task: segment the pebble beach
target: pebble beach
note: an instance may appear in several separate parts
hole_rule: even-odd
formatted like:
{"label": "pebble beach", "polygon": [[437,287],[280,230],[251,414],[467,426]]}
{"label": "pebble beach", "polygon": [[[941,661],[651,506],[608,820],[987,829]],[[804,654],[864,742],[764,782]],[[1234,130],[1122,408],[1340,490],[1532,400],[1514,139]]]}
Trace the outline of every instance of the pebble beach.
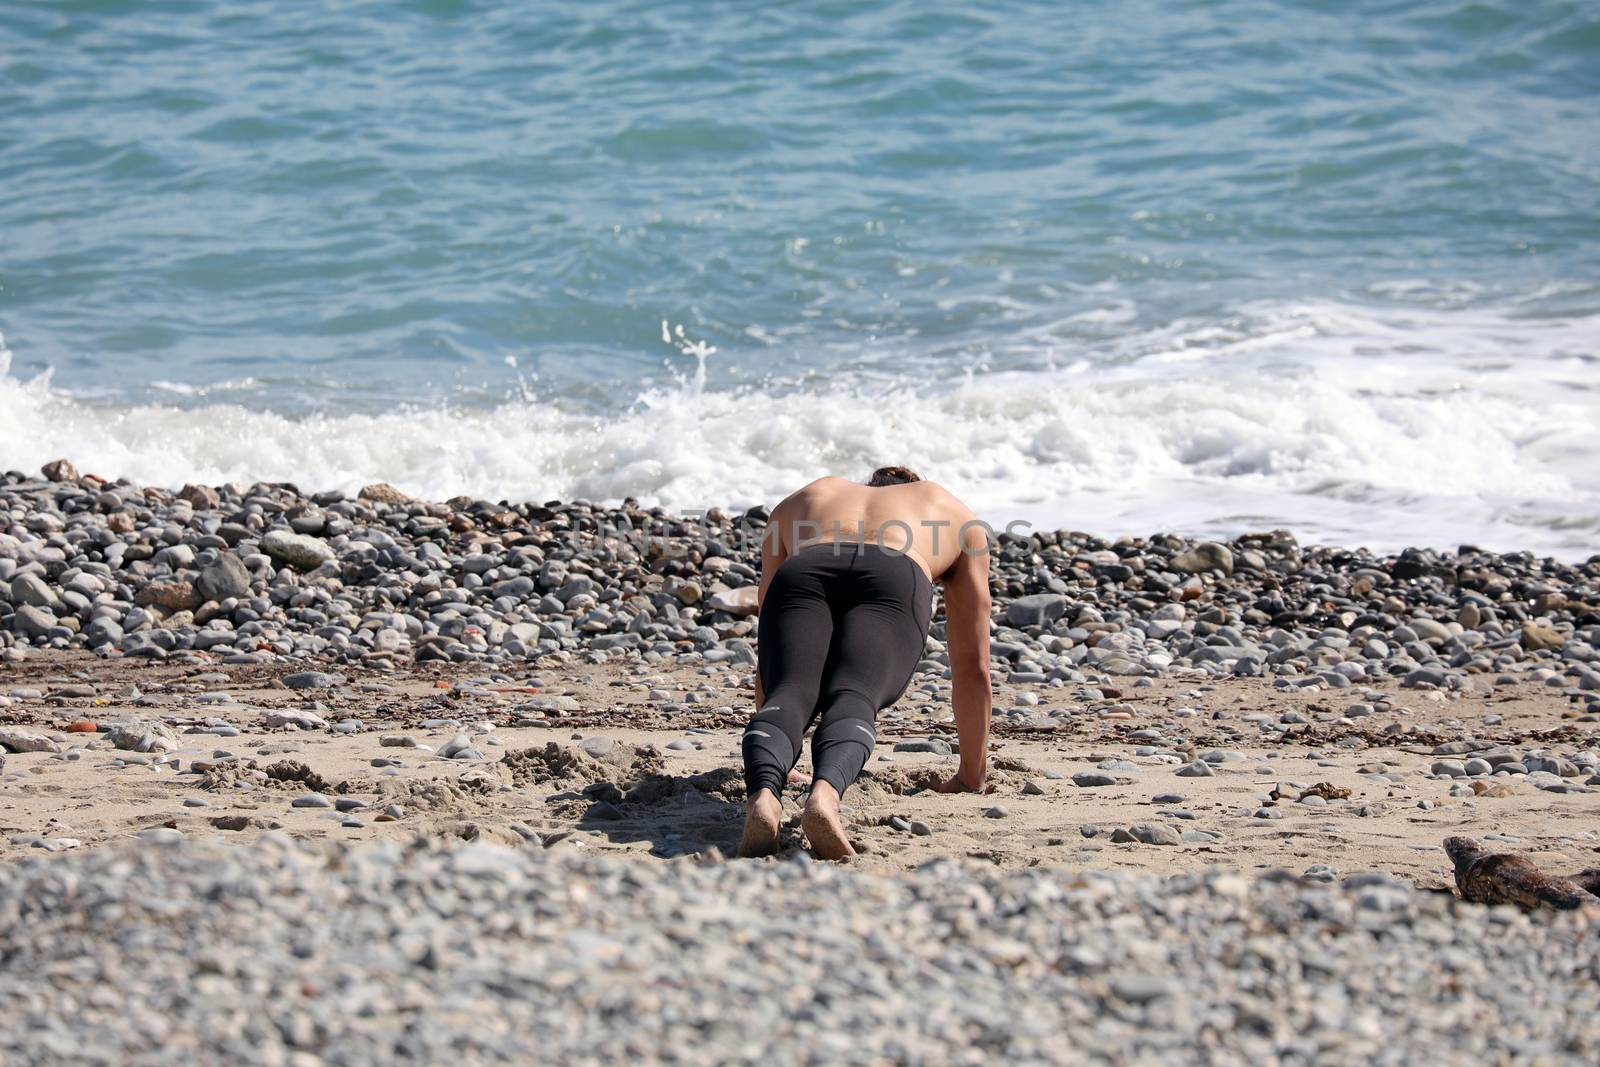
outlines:
{"label": "pebble beach", "polygon": [[415,500],[385,484],[349,496],[268,484],[159,488],[103,479],[62,461],[0,481],[0,890],[7,1062],[356,1064],[394,1062],[928,1063],[1591,1063],[1600,1052],[1600,940],[1591,910],[1530,912],[1457,900],[1443,838],[1463,833],[1562,873],[1600,865],[1600,563],[1461,548],[1388,554],[1302,544],[1282,530],[1211,542],[1164,535],[1108,541],[1070,530],[1000,534],[994,552],[992,793],[947,797],[927,788],[955,763],[941,613],[907,694],[880,718],[879,749],[843,805],[857,859],[837,866],[812,860],[798,826],[800,790],[788,791],[784,850],[772,861],[731,859],[743,814],[737,740],[750,706],[762,509],[685,515],[624,503]]}
{"label": "pebble beach", "polygon": [[[0,2],[0,1067],[1035,1067],[1597,1067],[1600,1049],[1600,8],[1572,1],[1062,4],[1039,0],[782,5],[378,0],[325,4]],[[990,732],[966,715],[984,686],[968,568],[934,596],[922,653],[837,810],[804,751],[777,804],[747,805],[741,750],[760,651],[806,658],[758,590],[774,511],[825,476],[868,484],[922,478],[938,488],[818,492],[806,515],[906,520],[976,516],[990,526]],[[873,582],[838,581],[827,693],[854,690],[856,619]],[[795,713],[794,688],[771,678],[770,715]]]}

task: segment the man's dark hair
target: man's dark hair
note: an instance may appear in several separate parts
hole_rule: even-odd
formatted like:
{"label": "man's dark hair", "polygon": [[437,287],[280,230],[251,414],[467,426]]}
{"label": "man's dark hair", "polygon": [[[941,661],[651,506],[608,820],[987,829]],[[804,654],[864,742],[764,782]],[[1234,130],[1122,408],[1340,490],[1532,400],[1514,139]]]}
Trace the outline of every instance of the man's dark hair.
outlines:
{"label": "man's dark hair", "polygon": [[917,482],[922,480],[918,474],[903,466],[885,466],[875,470],[867,483],[869,487],[878,487]]}

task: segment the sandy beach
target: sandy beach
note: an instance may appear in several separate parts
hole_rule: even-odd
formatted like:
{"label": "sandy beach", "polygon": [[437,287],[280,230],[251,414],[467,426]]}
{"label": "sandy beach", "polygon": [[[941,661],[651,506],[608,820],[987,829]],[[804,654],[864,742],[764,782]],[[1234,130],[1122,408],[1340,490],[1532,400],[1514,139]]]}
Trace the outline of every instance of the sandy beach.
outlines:
{"label": "sandy beach", "polygon": [[[61,751],[8,755],[0,794],[6,856],[115,843],[151,826],[246,842],[268,828],[335,845],[424,834],[599,852],[639,860],[734,849],[743,813],[737,741],[749,706],[748,670],[647,669],[605,663],[506,675],[448,667],[343,674],[329,688],[298,692],[283,687],[284,668],[175,667],[102,661],[71,653],[39,656],[5,674],[6,722],[54,738]],[[1439,846],[1451,833],[1490,838],[1560,869],[1600,864],[1600,789],[1554,794],[1502,774],[1478,794],[1431,770],[1443,747],[1469,740],[1474,750],[1567,751],[1587,749],[1594,726],[1578,722],[1575,702],[1532,679],[1452,698],[1382,685],[1361,694],[1391,709],[1352,721],[1342,715],[1350,696],[1281,692],[1259,679],[1169,680],[1089,698],[1045,687],[999,683],[997,705],[1027,693],[1067,715],[1060,727],[997,728],[991,795],[945,796],[925,788],[953,767],[952,757],[894,748],[954,735],[937,706],[898,709],[882,722],[880,750],[844,807],[861,869],[905,871],[936,855],[975,858],[1006,868],[1057,865],[1168,873],[1216,868],[1251,871],[1279,868],[1328,878],[1381,869],[1435,890],[1450,885],[1450,865]],[[131,719],[169,726],[176,747],[149,754],[122,751],[71,726]],[[1249,718],[1288,714],[1305,720],[1266,745]],[[1170,753],[1213,757],[1209,777],[1184,777]],[[485,758],[462,761],[438,753],[464,730]],[[314,715],[326,728],[267,727],[281,713]],[[1155,826],[1157,844],[1112,838],[1118,830]],[[327,797],[324,807],[294,807],[309,794]]]}

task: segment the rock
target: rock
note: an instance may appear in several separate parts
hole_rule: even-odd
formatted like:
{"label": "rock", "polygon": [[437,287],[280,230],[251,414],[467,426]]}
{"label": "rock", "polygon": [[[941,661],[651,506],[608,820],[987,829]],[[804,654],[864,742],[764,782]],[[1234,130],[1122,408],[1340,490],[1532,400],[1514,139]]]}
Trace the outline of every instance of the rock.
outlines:
{"label": "rock", "polygon": [[231,598],[243,598],[250,593],[250,574],[240,559],[231,552],[223,552],[214,563],[202,569],[195,583],[195,587],[203,601],[221,601]]}
{"label": "rock", "polygon": [[275,561],[302,571],[313,570],[322,564],[335,558],[335,552],[321,538],[281,530],[273,530],[264,535],[260,542],[260,549]]}
{"label": "rock", "polygon": [[80,480],[80,475],[73,463],[66,459],[58,459],[44,464],[40,471],[48,481],[59,483],[64,482],[76,482]]}
{"label": "rock", "polygon": [[25,604],[18,607],[13,617],[13,625],[17,633],[27,637],[46,637],[57,625],[58,621],[55,615],[48,609]]}
{"label": "rock", "polygon": [[1171,561],[1172,568],[1181,573],[1197,573],[1209,571],[1219,571],[1225,575],[1232,575],[1234,567],[1233,554],[1226,546],[1215,542],[1204,542],[1174,556]]}
{"label": "rock", "polygon": [[376,483],[362,487],[358,495],[359,499],[382,504],[405,504],[411,500],[409,496],[388,483]]}
{"label": "rock", "polygon": [[440,758],[455,759],[484,759],[483,753],[474,746],[469,736],[465,734],[457,734],[452,740],[440,747],[437,754]]}
{"label": "rock", "polygon": [[[1093,664],[1096,669],[1106,674],[1118,676],[1140,676],[1145,674],[1147,669],[1144,665],[1136,662],[1125,653],[1118,651],[1113,651]],[[1095,648],[1092,652],[1099,652]]]}
{"label": "rock", "polygon": [[595,758],[601,758],[611,753],[616,746],[615,739],[604,736],[595,736],[583,740],[580,744],[580,748],[588,755]]}
{"label": "rock", "polygon": [[50,608],[57,602],[57,597],[50,585],[37,575],[30,572],[25,572],[14,577],[10,584],[10,598],[13,604],[22,605],[29,605],[40,608]]}
{"label": "rock", "polygon": [[504,597],[519,598],[527,596],[534,591],[536,587],[534,579],[526,575],[521,575],[507,580],[496,583],[491,587],[492,594],[497,598]]}
{"label": "rock", "polygon": [[1117,785],[1119,780],[1112,775],[1094,772],[1081,772],[1072,776],[1073,783],[1082,788],[1088,788]]}
{"label": "rock", "polygon": [[1113,995],[1119,999],[1132,1003],[1142,1004],[1173,997],[1180,991],[1173,979],[1156,975],[1146,974],[1115,975],[1111,980],[1109,986]]}
{"label": "rock", "polygon": [[1133,838],[1142,843],[1156,845],[1179,845],[1181,841],[1179,833],[1173,828],[1164,824],[1137,824],[1130,827],[1129,832]]}
{"label": "rock", "polygon": [[1561,633],[1549,627],[1533,623],[1527,623],[1522,627],[1520,640],[1523,647],[1529,651],[1552,650],[1560,649],[1566,641]]}
{"label": "rock", "polygon": [[1176,775],[1182,777],[1213,777],[1215,773],[1210,764],[1203,760],[1195,760],[1195,761],[1178,769]]}
{"label": "rock", "polygon": [[312,793],[296,797],[291,802],[291,807],[302,808],[330,808],[334,805],[327,797],[319,793]]}
{"label": "rock", "polygon": [[1541,615],[1546,615],[1565,610],[1571,605],[1565,593],[1554,591],[1537,595],[1533,601],[1533,607],[1536,614]]}
{"label": "rock", "polygon": [[39,752],[55,753],[60,751],[60,745],[44,735],[13,726],[0,726],[0,749],[16,753]]}
{"label": "rock", "polygon": [[339,683],[341,679],[335,675],[323,672],[311,671],[296,673],[284,676],[281,680],[286,687],[295,690],[304,690],[330,688]]}
{"label": "rock", "polygon": [[984,814],[986,818],[997,819],[1007,818],[1010,814],[1008,809],[1003,806],[996,805],[986,810]]}
{"label": "rock", "polygon": [[1411,671],[1405,675],[1401,683],[1402,688],[1420,688],[1426,686],[1438,688],[1446,685],[1447,674],[1443,669],[1431,667],[1423,667]]}
{"label": "rock", "polygon": [[123,627],[115,620],[107,617],[100,617],[92,620],[86,629],[86,635],[90,648],[97,648],[108,645],[116,645],[120,643],[124,635]]}
{"label": "rock", "polygon": [[132,720],[127,722],[109,724],[105,730],[106,737],[116,749],[143,753],[176,751],[180,746],[180,742],[175,732],[164,724],[139,720]]}
{"label": "rock", "polygon": [[203,603],[202,597],[190,581],[178,579],[152,582],[144,586],[135,597],[135,602],[143,607],[156,606],[173,612],[182,611],[192,611]]}
{"label": "rock", "polygon": [[172,846],[180,844],[184,839],[184,834],[176,828],[159,826],[143,829],[135,835],[140,840],[150,844],[164,846]]}
{"label": "rock", "polygon": [[195,484],[185,484],[176,495],[178,499],[186,501],[196,510],[213,510],[219,508],[221,503],[220,495],[211,487]]}
{"label": "rock", "polygon": [[327,728],[327,722],[323,717],[312,712],[298,709],[271,709],[262,712],[262,726],[267,729],[290,728],[302,730],[318,730]]}
{"label": "rock", "polygon": [[36,842],[35,846],[50,852],[57,852],[80,847],[82,843],[80,839],[65,837],[56,837]]}
{"label": "rock", "polygon": [[757,612],[758,586],[744,586],[736,589],[718,591],[709,598],[709,605],[714,610],[727,612],[741,618],[747,617]]}
{"label": "rock", "polygon": [[1450,630],[1444,625],[1432,619],[1426,618],[1415,618],[1406,623],[1420,639],[1430,644],[1439,644],[1448,640],[1453,636]]}
{"label": "rock", "polygon": [[1067,606],[1067,598],[1061,594],[1041,593],[1017,597],[1006,607],[1005,620],[1008,625],[1020,628],[1028,626],[1047,626],[1062,616]]}
{"label": "rock", "polygon": [[949,742],[938,738],[925,738],[903,740],[895,743],[892,750],[896,753],[928,753],[945,756],[951,755],[953,751]]}

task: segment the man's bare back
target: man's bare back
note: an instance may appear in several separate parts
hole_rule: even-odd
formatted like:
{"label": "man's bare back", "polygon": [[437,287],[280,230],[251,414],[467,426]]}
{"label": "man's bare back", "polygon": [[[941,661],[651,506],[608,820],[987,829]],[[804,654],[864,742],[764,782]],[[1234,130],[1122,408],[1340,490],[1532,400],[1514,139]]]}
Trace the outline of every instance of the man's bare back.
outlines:
{"label": "man's bare back", "polygon": [[768,525],[769,535],[781,538],[785,557],[818,542],[868,542],[911,556],[931,579],[941,580],[962,555],[963,544],[986,544],[987,532],[970,509],[940,484],[924,481],[873,487],[832,475],[812,482],[786,498],[773,512]]}

